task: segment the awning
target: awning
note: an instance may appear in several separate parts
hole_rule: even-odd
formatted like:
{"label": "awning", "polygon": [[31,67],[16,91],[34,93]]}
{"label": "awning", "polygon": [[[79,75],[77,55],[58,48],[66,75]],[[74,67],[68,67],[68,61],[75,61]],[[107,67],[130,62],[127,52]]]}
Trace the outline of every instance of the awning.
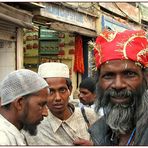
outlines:
{"label": "awning", "polygon": [[42,8],[39,10],[34,11],[34,22],[37,22],[42,24],[43,25],[49,25],[50,28],[53,29],[61,31],[74,32],[79,33],[79,34],[91,37],[95,37],[97,36],[96,29],[96,21],[97,17],[80,12],[67,7],[61,7],[61,6],[54,3],[44,3],[45,8]]}
{"label": "awning", "polygon": [[20,10],[6,4],[2,3],[0,3],[0,19],[2,20],[6,20],[4,21],[10,22],[18,26],[26,28],[33,28],[32,19],[33,15],[30,13],[26,11]]}
{"label": "awning", "polygon": [[85,36],[92,37],[96,37],[97,35],[96,31],[94,31],[87,29],[77,26],[76,26],[69,24],[58,22],[53,22],[50,24],[50,28],[56,30],[61,31],[65,31],[69,32],[78,33]]}
{"label": "awning", "polygon": [[33,28],[33,24],[32,23],[28,23],[21,20],[19,20],[15,18],[13,18],[4,14],[0,13],[0,19],[7,21],[9,21],[21,27],[28,28],[28,29],[31,28],[29,29]]}

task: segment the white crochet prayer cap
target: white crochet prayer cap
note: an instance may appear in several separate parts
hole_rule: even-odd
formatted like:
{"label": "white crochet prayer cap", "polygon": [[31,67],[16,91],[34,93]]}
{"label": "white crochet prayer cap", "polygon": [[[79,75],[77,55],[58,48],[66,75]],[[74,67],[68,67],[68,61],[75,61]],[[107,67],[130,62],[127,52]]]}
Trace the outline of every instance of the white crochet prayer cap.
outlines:
{"label": "white crochet prayer cap", "polygon": [[32,71],[27,69],[21,69],[12,72],[5,77],[1,83],[0,88],[1,106],[8,104],[14,101],[16,98],[39,91],[44,88],[48,86],[47,82],[35,72]]}
{"label": "white crochet prayer cap", "polygon": [[44,78],[55,77],[60,77],[69,78],[69,69],[67,65],[62,63],[54,62],[46,62],[48,63],[44,63],[40,65],[39,64],[38,73],[39,75]]}

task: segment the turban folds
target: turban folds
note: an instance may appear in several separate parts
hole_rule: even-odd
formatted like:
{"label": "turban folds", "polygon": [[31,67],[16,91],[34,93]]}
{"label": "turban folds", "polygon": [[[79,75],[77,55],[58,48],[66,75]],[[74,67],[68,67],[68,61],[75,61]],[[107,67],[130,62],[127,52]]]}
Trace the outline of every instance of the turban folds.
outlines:
{"label": "turban folds", "polygon": [[116,32],[109,30],[106,29],[97,37],[95,45],[94,52],[96,63],[97,68],[98,68],[104,63],[111,60],[124,60],[126,59],[134,61],[139,63],[144,67],[148,67],[148,42],[146,36],[146,32],[142,30],[134,31],[136,30],[126,30],[122,32]]}

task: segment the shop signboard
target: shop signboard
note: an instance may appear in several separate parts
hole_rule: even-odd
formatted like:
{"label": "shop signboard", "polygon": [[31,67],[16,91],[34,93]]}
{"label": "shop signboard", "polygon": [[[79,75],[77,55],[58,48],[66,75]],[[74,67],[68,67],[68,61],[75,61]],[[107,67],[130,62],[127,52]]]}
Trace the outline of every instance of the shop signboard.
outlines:
{"label": "shop signboard", "polygon": [[45,27],[40,27],[40,31],[39,46],[39,54],[59,54],[59,40],[60,42],[59,36],[59,32],[55,31],[56,30],[51,30]]}
{"label": "shop signboard", "polygon": [[53,19],[59,21],[64,22],[70,24],[71,24],[82,27],[93,30],[96,30],[96,26],[95,24],[96,18],[97,17],[86,14],[83,13],[69,8],[58,6],[60,5],[56,5],[52,3],[46,3],[45,6],[46,4],[45,8],[41,8],[40,11],[40,15],[45,17]]}
{"label": "shop signboard", "polygon": [[139,4],[139,7],[141,11],[142,15],[142,20],[146,21],[147,23],[148,19],[148,3],[141,3],[143,4]]}
{"label": "shop signboard", "polygon": [[40,39],[58,39],[58,32],[53,30],[50,30],[46,28],[42,27],[40,30]]}
{"label": "shop signboard", "polygon": [[106,16],[102,16],[102,28],[109,28],[115,31],[123,31],[127,29],[132,29],[130,26],[126,25],[115,20],[111,18]]}
{"label": "shop signboard", "polygon": [[135,22],[139,22],[138,23],[140,22],[140,16],[139,18],[140,14],[140,10],[136,7],[135,7],[130,4],[126,3],[119,3],[121,2],[117,3],[119,2],[112,3],[108,3],[104,2],[106,3],[100,2],[102,3],[99,3],[100,6],[110,11],[110,12],[114,12],[111,14],[115,13],[121,16],[131,20]]}

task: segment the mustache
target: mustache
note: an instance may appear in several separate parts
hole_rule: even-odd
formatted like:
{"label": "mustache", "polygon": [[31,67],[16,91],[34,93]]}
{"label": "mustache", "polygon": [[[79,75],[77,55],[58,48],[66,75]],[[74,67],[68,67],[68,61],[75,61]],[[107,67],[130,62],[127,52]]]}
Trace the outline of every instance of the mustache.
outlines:
{"label": "mustache", "polygon": [[117,90],[112,89],[107,91],[106,90],[106,95],[111,96],[109,97],[119,98],[123,98],[132,97],[132,92],[128,90],[124,89],[124,90],[117,91]]}
{"label": "mustache", "polygon": [[[110,101],[110,97],[112,97],[116,98],[116,97],[120,98],[120,97],[122,98],[127,97],[128,99],[128,96],[130,100],[129,104],[130,102],[129,106],[134,100],[133,104],[135,104],[135,105],[138,109],[140,105],[145,104],[143,101],[144,98],[143,97],[147,98],[148,95],[144,95],[145,93],[148,94],[147,89],[148,88],[145,84],[145,81],[143,81],[143,83],[138,87],[132,90],[127,90],[127,88],[118,90],[116,89],[111,88],[106,90],[105,90],[101,87],[99,86],[101,85],[96,85],[99,87],[96,87],[96,94],[95,107],[95,111],[98,112],[99,112],[100,108],[102,107],[104,108]],[[142,110],[145,108],[140,108],[140,110]],[[138,114],[142,114],[140,113],[142,112],[138,113]]]}
{"label": "mustache", "polygon": [[106,90],[104,93],[103,98],[102,96],[102,101],[101,102],[102,106],[106,105],[110,102],[110,98],[133,98],[134,94],[135,93],[131,91],[126,89],[118,90],[112,89],[108,89],[110,90]]}

